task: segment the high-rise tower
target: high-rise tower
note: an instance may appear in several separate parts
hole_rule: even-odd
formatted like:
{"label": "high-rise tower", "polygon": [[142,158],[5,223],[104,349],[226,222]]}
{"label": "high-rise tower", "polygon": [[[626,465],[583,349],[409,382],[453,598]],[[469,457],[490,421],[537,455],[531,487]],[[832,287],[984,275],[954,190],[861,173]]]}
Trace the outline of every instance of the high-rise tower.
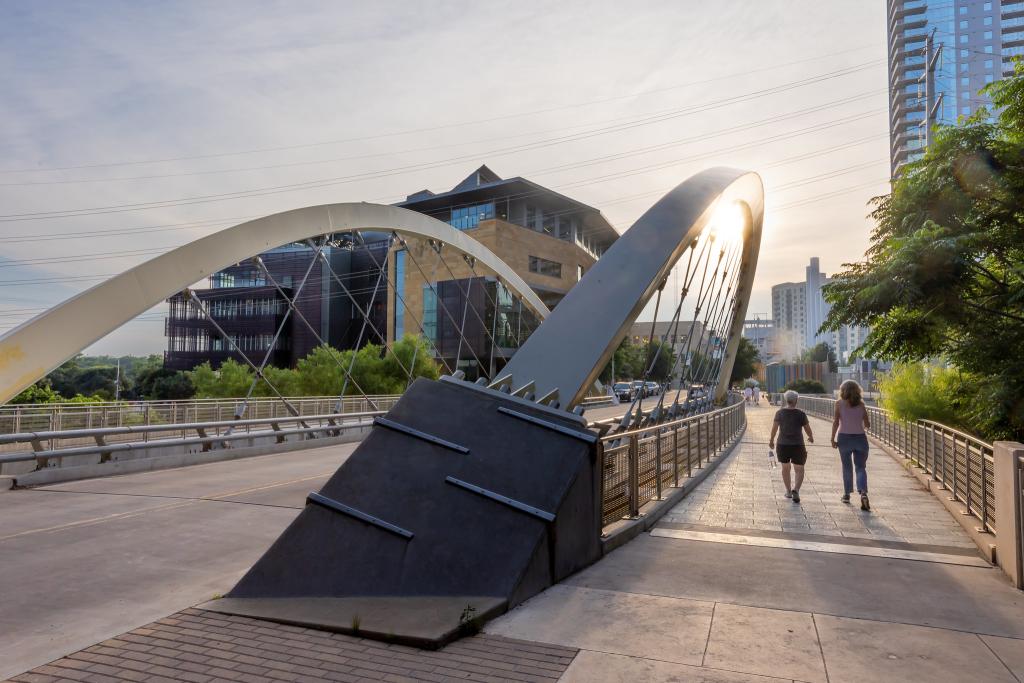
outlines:
{"label": "high-rise tower", "polygon": [[891,173],[895,178],[904,165],[920,157],[930,138],[930,127],[941,124],[948,125],[990,103],[978,91],[987,84],[1012,71],[1012,58],[1024,54],[1024,0],[889,0],[887,14],[888,26]]}

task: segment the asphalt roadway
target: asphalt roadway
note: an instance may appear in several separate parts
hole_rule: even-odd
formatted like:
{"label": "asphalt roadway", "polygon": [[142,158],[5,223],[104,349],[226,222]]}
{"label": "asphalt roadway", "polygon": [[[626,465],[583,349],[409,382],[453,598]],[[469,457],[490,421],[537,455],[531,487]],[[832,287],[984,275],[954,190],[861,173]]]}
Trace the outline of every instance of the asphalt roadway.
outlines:
{"label": "asphalt roadway", "polygon": [[[297,514],[310,491],[318,490],[358,444],[334,446],[174,469],[87,480],[0,493],[0,680],[4,679],[227,592]],[[622,415],[624,405],[588,409],[586,419],[593,421]]]}
{"label": "asphalt roadway", "polygon": [[309,491],[317,490],[355,448],[355,443],[175,469],[82,481],[0,493],[0,680],[226,592],[299,512]]}

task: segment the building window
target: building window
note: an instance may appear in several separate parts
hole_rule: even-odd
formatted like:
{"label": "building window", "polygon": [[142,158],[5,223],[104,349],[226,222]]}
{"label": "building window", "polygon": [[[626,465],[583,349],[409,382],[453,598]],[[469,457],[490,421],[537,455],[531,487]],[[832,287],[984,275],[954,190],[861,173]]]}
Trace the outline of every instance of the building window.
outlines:
{"label": "building window", "polygon": [[437,342],[437,299],[435,291],[428,285],[423,286],[423,317],[422,324],[424,336],[433,342]]}
{"label": "building window", "polygon": [[967,58],[969,55],[969,50],[963,49],[959,51],[959,53],[961,58]]}
{"label": "building window", "polygon": [[983,23],[986,26],[991,26],[992,24],[992,17],[985,17]]}
{"label": "building window", "polygon": [[984,63],[984,67],[988,70],[994,69],[993,68],[993,60],[986,60]]}
{"label": "building window", "polygon": [[401,340],[404,336],[404,317],[405,311],[404,296],[404,292],[406,264],[406,251],[403,249],[395,252],[395,288],[394,311],[394,341]]}
{"label": "building window", "polygon": [[968,27],[968,22],[965,20],[963,20],[959,22],[959,28],[962,29],[967,29]]}
{"label": "building window", "polygon": [[989,30],[984,32],[983,39],[987,40],[991,40],[993,36],[993,32]]}
{"label": "building window", "polygon": [[960,71],[963,72],[967,72],[969,69],[969,65],[966,63],[961,63],[960,66]]}
{"label": "building window", "polygon": [[960,85],[965,87],[969,85],[969,78],[965,77],[964,77],[960,79]]}
{"label": "building window", "polygon": [[561,278],[561,271],[562,265],[559,263],[531,255],[529,258],[529,270],[531,272],[557,278]]}
{"label": "building window", "polygon": [[966,35],[960,35],[959,38],[959,42],[963,44],[967,43],[968,41],[968,36]]}
{"label": "building window", "polygon": [[988,84],[992,83],[994,80],[994,78],[992,74],[987,74],[985,77],[985,83]]}
{"label": "building window", "polygon": [[577,265],[577,281],[581,280],[584,274],[584,269],[582,265]]}
{"label": "building window", "polygon": [[536,230],[538,228],[537,223],[539,210],[533,206],[526,206],[526,212],[525,227]]}
{"label": "building window", "polygon": [[447,222],[457,229],[462,230],[472,229],[476,228],[481,220],[493,219],[495,215],[495,207],[494,202],[487,202],[487,203],[466,207],[452,209],[451,214],[451,219]]}
{"label": "building window", "polygon": [[959,8],[959,14],[963,15],[967,14],[967,8],[966,6],[962,6],[960,7]]}
{"label": "building window", "polygon": [[990,11],[992,8],[992,3],[990,2],[985,2],[983,5],[983,10],[986,11]]}

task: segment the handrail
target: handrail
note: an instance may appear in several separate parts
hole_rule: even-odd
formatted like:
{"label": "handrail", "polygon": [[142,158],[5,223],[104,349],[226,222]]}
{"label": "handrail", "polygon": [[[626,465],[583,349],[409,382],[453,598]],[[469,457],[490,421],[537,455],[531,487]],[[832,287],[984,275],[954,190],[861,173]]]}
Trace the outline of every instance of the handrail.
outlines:
{"label": "handrail", "polygon": [[[669,422],[665,422],[606,435],[602,437],[602,441],[610,441],[634,435],[642,435],[648,432],[660,431],[682,425],[688,422],[709,416],[734,410],[738,404],[681,418]],[[593,423],[596,424],[605,424],[607,420]],[[615,417],[610,419],[615,421]]]}
{"label": "handrail", "polygon": [[[911,422],[899,420],[890,411],[874,406],[866,406],[872,426],[866,432],[919,467],[943,488],[950,492],[951,498],[965,504],[967,513],[979,519],[982,531],[995,532],[995,495],[993,445],[962,431],[932,420],[921,419]],[[833,420],[836,399],[801,396],[800,403],[809,412],[827,420]]]}
{"label": "handrail", "polygon": [[27,442],[63,438],[105,436],[165,431],[175,431],[248,426],[260,424],[289,423],[334,419],[370,417],[383,415],[385,411],[368,411],[355,413],[337,413],[318,415],[308,415],[230,420],[190,423],[146,425],[133,425],[118,427],[52,431],[34,432],[27,432],[5,435],[0,435],[0,444]]}
{"label": "handrail", "polygon": [[738,440],[746,424],[745,403],[740,402],[723,408],[645,427],[605,435],[599,440],[602,526],[606,526],[621,519],[637,518],[640,508],[649,501],[663,499],[666,489],[679,487],[684,480],[711,463],[714,456],[723,453]]}

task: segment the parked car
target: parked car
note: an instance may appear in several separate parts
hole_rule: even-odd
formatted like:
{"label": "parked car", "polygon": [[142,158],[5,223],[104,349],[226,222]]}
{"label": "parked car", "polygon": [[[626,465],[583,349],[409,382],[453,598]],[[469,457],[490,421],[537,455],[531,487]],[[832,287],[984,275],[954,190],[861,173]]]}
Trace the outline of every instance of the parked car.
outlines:
{"label": "parked car", "polygon": [[634,396],[634,392],[632,387],[629,383],[621,382],[613,384],[613,391],[618,400],[628,402],[633,400]]}
{"label": "parked car", "polygon": [[644,384],[643,380],[636,380],[631,383],[634,396],[646,397],[647,395]]}
{"label": "parked car", "polygon": [[659,395],[661,392],[661,388],[658,383],[649,381],[645,383],[645,387],[646,395],[651,396]]}

